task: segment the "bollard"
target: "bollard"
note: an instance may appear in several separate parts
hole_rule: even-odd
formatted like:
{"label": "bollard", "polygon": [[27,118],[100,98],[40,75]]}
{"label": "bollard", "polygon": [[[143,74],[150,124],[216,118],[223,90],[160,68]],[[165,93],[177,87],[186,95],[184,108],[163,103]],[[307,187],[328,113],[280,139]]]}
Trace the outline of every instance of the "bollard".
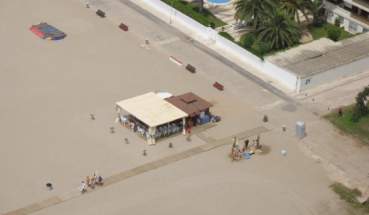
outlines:
{"label": "bollard", "polygon": [[189,72],[194,73],[196,73],[196,68],[190,64],[187,64],[186,68]]}
{"label": "bollard", "polygon": [[263,121],[264,123],[268,122],[268,116],[266,115],[263,116]]}
{"label": "bollard", "polygon": [[104,18],[105,16],[105,12],[101,11],[103,10],[98,9],[96,12],[96,13],[99,17]]}
{"label": "bollard", "polygon": [[145,150],[144,149],[142,154],[143,156],[147,156],[147,151]]}
{"label": "bollard", "polygon": [[46,184],[47,189],[51,191],[52,189],[53,191],[53,187],[52,183],[49,182],[47,183]]}
{"label": "bollard", "polygon": [[213,88],[214,87],[219,90],[222,91],[224,90],[224,86],[218,82],[216,82],[213,84]]}
{"label": "bollard", "polygon": [[122,22],[119,26],[119,28],[123,30],[124,31],[128,31],[128,26],[123,23]]}
{"label": "bollard", "polygon": [[286,126],[284,124],[282,127],[282,131],[285,132],[286,130]]}
{"label": "bollard", "polygon": [[169,148],[173,148],[173,145],[171,141],[168,146]]}

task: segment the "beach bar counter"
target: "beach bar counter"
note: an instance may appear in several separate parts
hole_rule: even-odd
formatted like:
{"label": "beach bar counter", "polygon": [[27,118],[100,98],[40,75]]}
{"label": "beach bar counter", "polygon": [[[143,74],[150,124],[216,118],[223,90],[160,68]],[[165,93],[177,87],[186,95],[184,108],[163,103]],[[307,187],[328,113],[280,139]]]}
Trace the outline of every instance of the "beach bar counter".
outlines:
{"label": "beach bar counter", "polygon": [[186,135],[186,119],[189,115],[183,111],[153,92],[150,92],[145,94],[135,97],[120,101],[116,103],[116,109],[118,113],[118,118],[121,124],[139,134],[146,139],[148,144],[155,144],[157,139],[181,132]]}

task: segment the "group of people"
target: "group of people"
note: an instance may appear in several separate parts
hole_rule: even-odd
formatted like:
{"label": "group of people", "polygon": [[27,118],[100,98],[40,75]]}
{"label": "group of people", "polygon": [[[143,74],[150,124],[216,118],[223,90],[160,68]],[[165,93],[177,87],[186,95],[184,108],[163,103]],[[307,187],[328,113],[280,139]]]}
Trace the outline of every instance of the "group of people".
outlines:
{"label": "group of people", "polygon": [[101,175],[98,175],[96,172],[92,175],[94,176],[86,176],[86,177],[85,181],[81,181],[80,192],[82,193],[86,192],[88,188],[90,188],[94,189],[96,185],[97,186],[102,186],[103,184],[103,179]]}
{"label": "group of people", "polygon": [[237,161],[242,159],[245,154],[251,155],[255,153],[256,150],[260,150],[261,148],[260,141],[260,137],[258,134],[253,140],[253,144],[252,146],[248,146],[250,145],[250,140],[248,139],[245,140],[244,143],[243,147],[240,147],[238,143],[238,139],[235,137],[234,136],[234,141],[232,146],[230,155],[233,161],[237,160]]}

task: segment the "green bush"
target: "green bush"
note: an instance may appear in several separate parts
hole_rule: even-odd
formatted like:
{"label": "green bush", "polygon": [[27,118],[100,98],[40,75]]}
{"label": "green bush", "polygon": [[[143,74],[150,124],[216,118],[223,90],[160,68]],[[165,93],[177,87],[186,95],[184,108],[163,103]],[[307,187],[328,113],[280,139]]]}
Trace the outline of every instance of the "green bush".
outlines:
{"label": "green bush", "polygon": [[328,38],[329,38],[334,41],[338,41],[341,35],[341,29],[338,27],[329,27],[327,30],[327,34]]}
{"label": "green bush", "polygon": [[224,36],[222,37],[226,38],[231,41],[234,42],[234,39],[229,33],[225,32],[221,31],[223,32],[219,32],[219,35]]}
{"label": "green bush", "polygon": [[352,121],[357,122],[364,116],[366,116],[369,112],[369,108],[367,104],[365,104],[365,101],[368,96],[369,96],[369,87],[365,87],[363,91],[358,93],[357,97],[356,98],[356,103],[353,110],[354,110],[353,112]]}
{"label": "green bush", "polygon": [[255,54],[257,54],[259,56],[263,56],[269,52],[270,50],[271,52],[271,45],[269,43],[263,42],[259,40],[254,42],[251,48]]}
{"label": "green bush", "polygon": [[338,183],[336,182],[330,186],[333,190],[334,192],[338,194],[341,199],[344,200],[352,206],[352,210],[353,209],[357,212],[349,214],[368,214],[369,210],[369,199],[364,202],[365,203],[360,203],[357,199],[357,198],[362,196],[362,193],[357,189],[351,189],[347,187],[340,183]]}
{"label": "green bush", "polygon": [[341,23],[341,20],[337,17],[334,22],[334,25],[338,27],[340,27]]}
{"label": "green bush", "polygon": [[199,7],[197,4],[193,3],[189,3],[185,1],[181,0],[161,0],[165,3],[190,17],[205,26],[209,27],[209,26],[213,28],[222,26],[226,24],[221,20],[214,16],[209,10],[205,9],[203,9],[201,13]]}
{"label": "green bush", "polygon": [[340,198],[351,204],[355,204],[356,205],[360,203],[357,201],[357,197],[359,197],[362,195],[360,191],[356,189],[351,189],[347,187],[340,183],[338,183],[336,182],[330,186],[333,190],[335,192],[340,196]]}
{"label": "green bush", "polygon": [[254,43],[256,40],[256,36],[254,34],[250,33],[246,34],[244,34],[241,38],[241,45],[247,49],[251,48]]}

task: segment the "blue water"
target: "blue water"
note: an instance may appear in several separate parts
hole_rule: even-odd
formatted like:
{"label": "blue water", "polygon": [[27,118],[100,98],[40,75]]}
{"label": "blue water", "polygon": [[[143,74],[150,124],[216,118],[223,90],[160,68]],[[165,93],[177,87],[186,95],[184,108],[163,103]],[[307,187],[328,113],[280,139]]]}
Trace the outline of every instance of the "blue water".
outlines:
{"label": "blue water", "polygon": [[230,3],[231,0],[208,0],[208,3],[212,4],[210,3],[215,4],[226,4]]}

